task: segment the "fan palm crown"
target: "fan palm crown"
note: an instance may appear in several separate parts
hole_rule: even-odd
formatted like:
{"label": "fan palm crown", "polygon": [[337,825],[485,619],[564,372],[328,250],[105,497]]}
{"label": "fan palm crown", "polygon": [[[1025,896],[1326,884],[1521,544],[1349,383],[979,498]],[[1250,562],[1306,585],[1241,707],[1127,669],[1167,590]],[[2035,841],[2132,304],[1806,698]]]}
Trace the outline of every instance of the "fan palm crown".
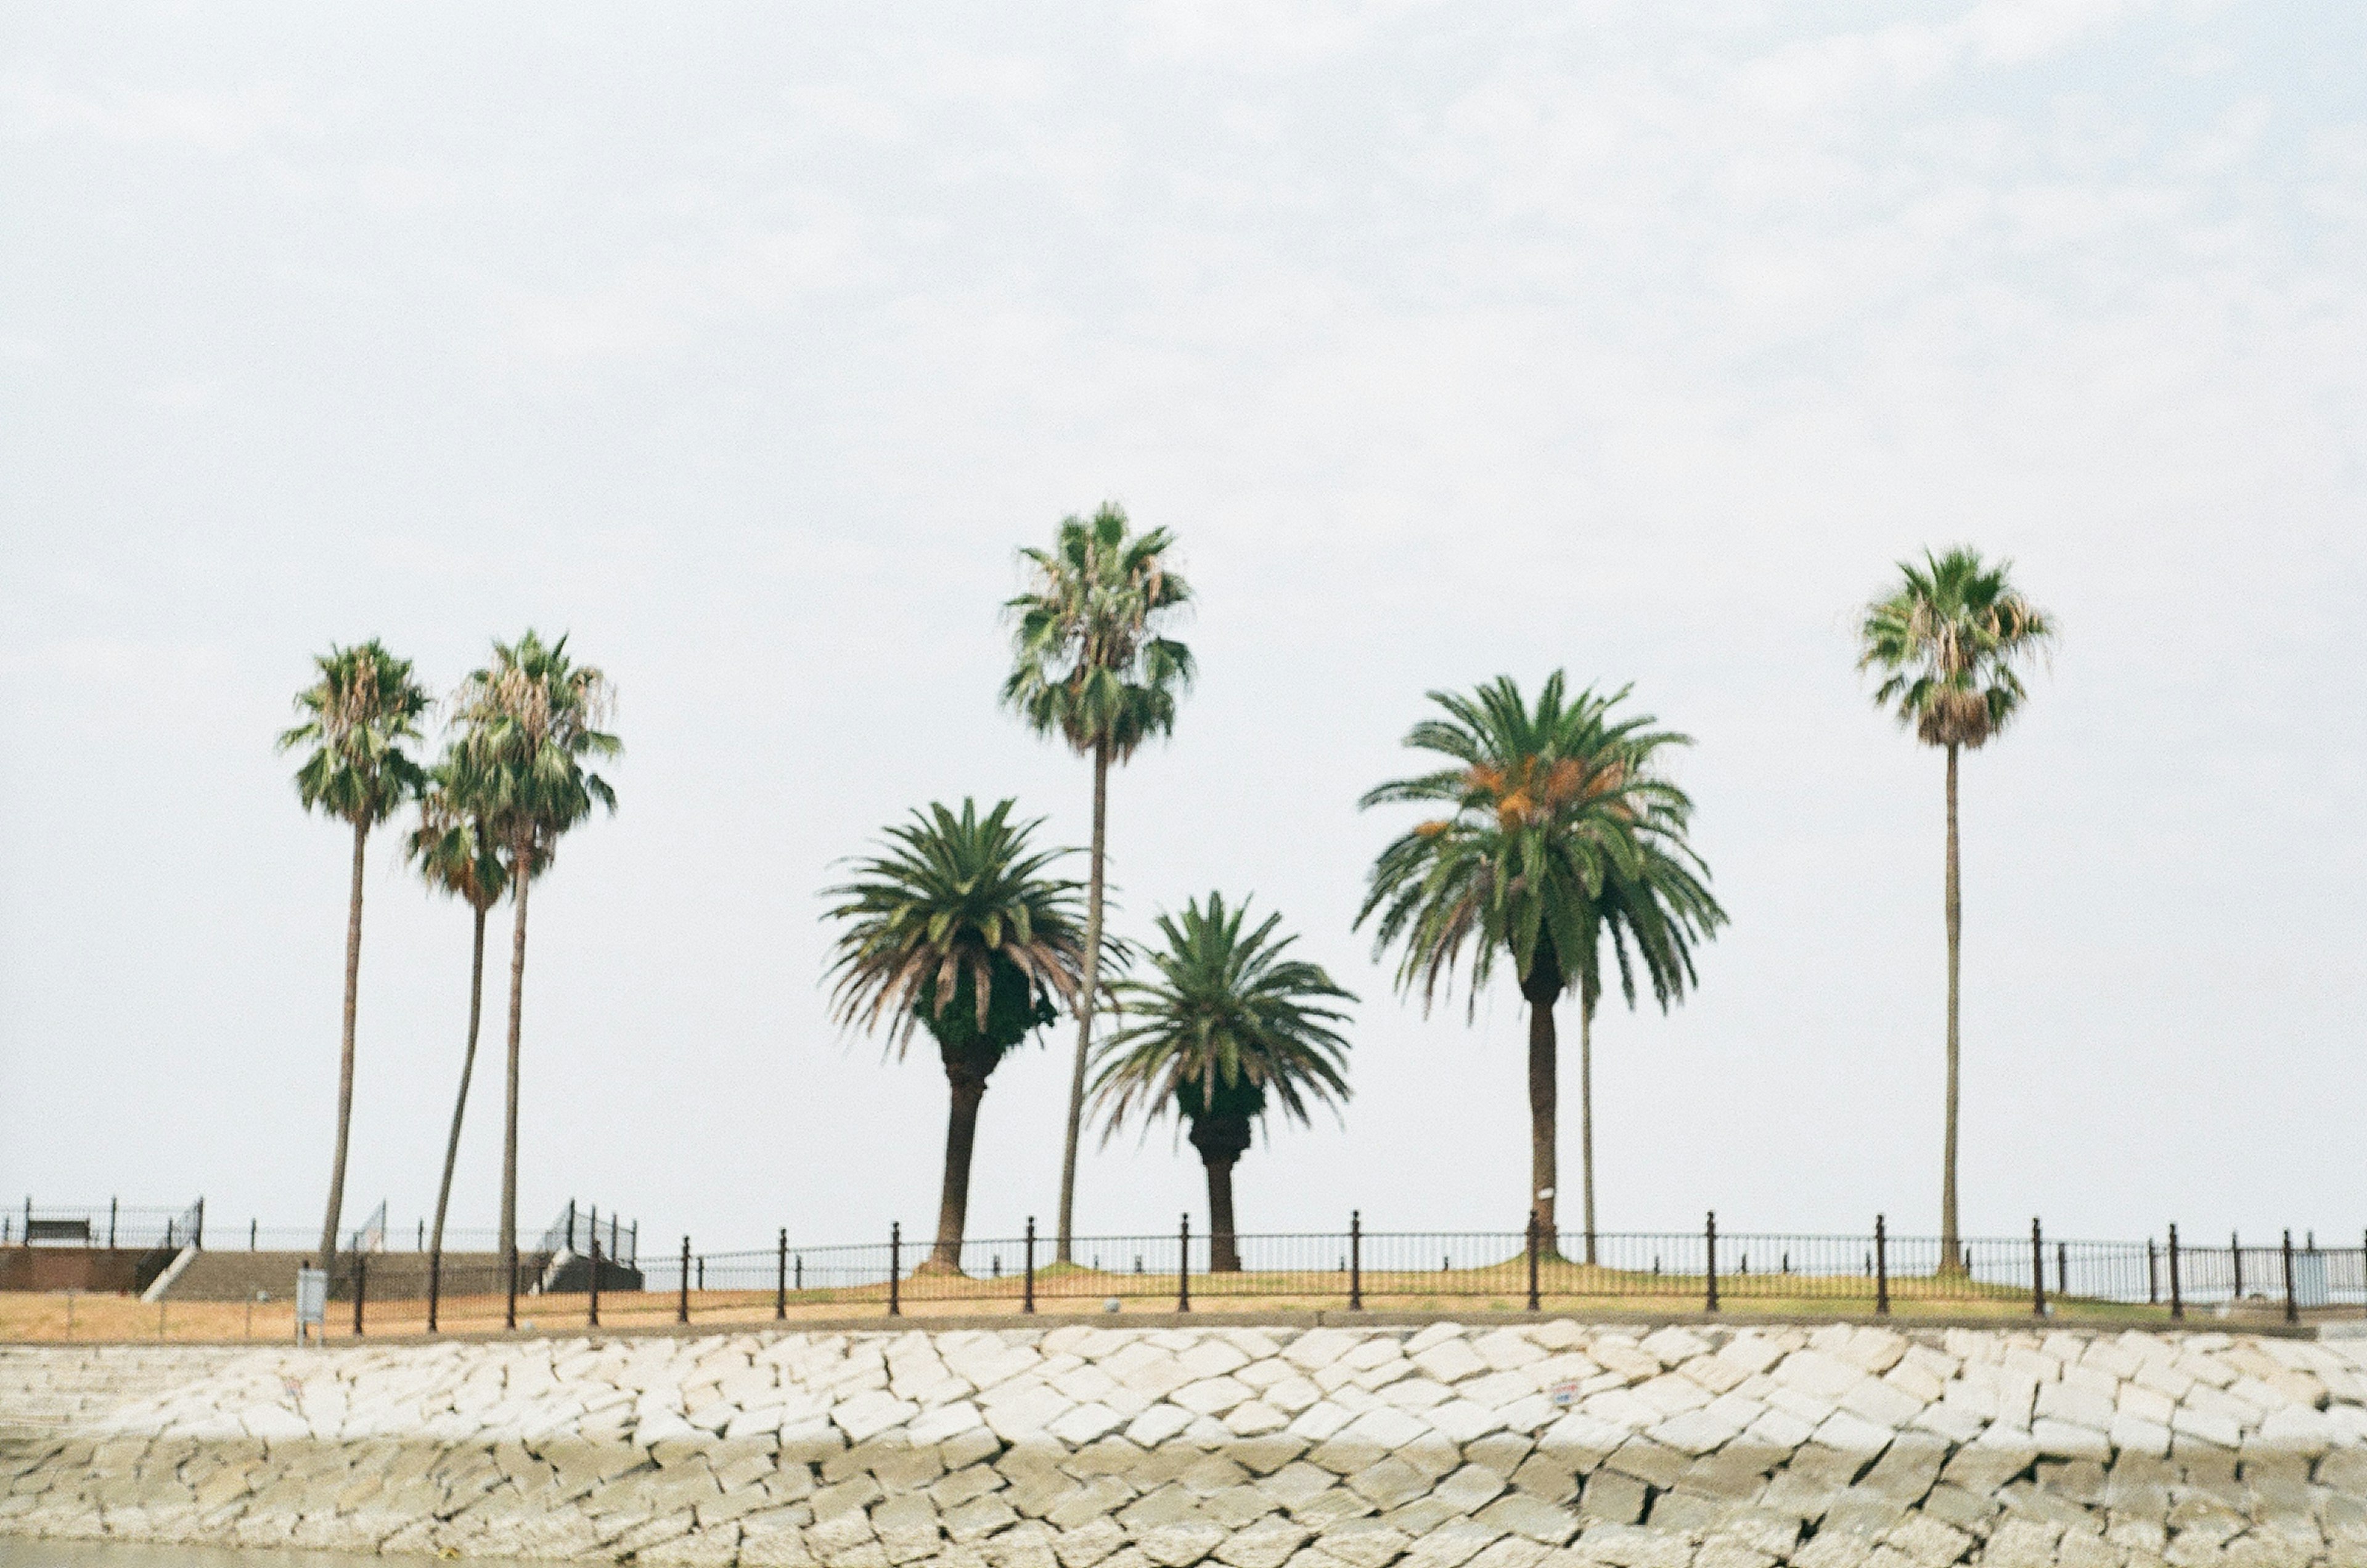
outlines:
{"label": "fan palm crown", "polygon": [[2054,621],[2011,586],[2010,560],[1988,565],[1973,547],[1956,547],[1942,554],[1925,553],[1922,562],[1901,561],[1899,584],[1867,605],[1861,626],[1859,668],[1883,672],[1874,701],[1890,711],[1926,745],[1977,749],[2004,728],[2028,696],[2016,665],[2052,644]]}
{"label": "fan palm crown", "polygon": [[1094,764],[1087,896],[1086,953],[1064,1140],[1055,1258],[1072,1261],[1074,1191],[1104,919],[1107,787],[1110,766],[1127,760],[1149,737],[1172,734],[1178,698],[1195,674],[1190,649],[1164,631],[1191,602],[1191,590],[1168,559],[1174,540],[1165,528],[1135,535],[1122,508],[1107,502],[1089,519],[1070,516],[1060,524],[1052,550],[1022,549],[1030,584],[1004,606],[1014,624],[1014,661],[1002,696],[1038,734],[1057,734]]}
{"label": "fan palm crown", "polygon": [[1186,1122],[1206,1168],[1211,1208],[1212,1267],[1222,1272],[1240,1269],[1230,1179],[1233,1165],[1249,1145],[1252,1127],[1273,1108],[1304,1126],[1313,1105],[1341,1106],[1351,1097],[1345,1073],[1349,1043],[1339,1029],[1348,1016],[1331,1003],[1355,999],[1319,965],[1290,953],[1296,936],[1277,935],[1282,917],[1274,913],[1245,932],[1250,901],[1229,909],[1220,893],[1211,892],[1205,906],[1196,899],[1156,922],[1164,945],[1149,950],[1150,977],[1122,981],[1115,989],[1126,1024],[1102,1043],[1093,1094],[1108,1138],[1132,1116],[1152,1122],[1172,1111]]}
{"label": "fan palm crown", "polygon": [[281,734],[277,744],[282,751],[310,747],[294,777],[302,804],[367,830],[391,815],[425,787],[426,774],[404,748],[422,739],[419,722],[431,705],[428,692],[414,680],[412,661],[393,656],[378,638],[315,657],[318,680],[295,697],[302,720]]}
{"label": "fan palm crown", "polygon": [[1628,693],[1569,692],[1557,671],[1530,704],[1509,675],[1467,694],[1430,693],[1444,715],[1415,725],[1405,744],[1448,759],[1452,766],[1377,786],[1360,804],[1415,803],[1445,808],[1395,839],[1377,856],[1355,925],[1374,922],[1376,956],[1398,948],[1397,987],[1420,994],[1426,1010],[1463,969],[1471,1011],[1501,957],[1510,961],[1531,1011],[1530,1084],[1533,1128],[1533,1212],[1550,1237],[1556,1217],[1555,1001],[1568,987],[1599,995],[1599,938],[1609,930],[1625,988],[1635,985],[1630,953],[1664,1004],[1693,982],[1693,946],[1725,920],[1687,839],[1692,801],[1661,770],[1661,753],[1690,742],[1646,715],[1618,712]]}
{"label": "fan palm crown", "polygon": [[902,1056],[916,1029],[926,1029],[937,1042],[952,1095],[934,1268],[959,1269],[977,1118],[990,1075],[1031,1030],[1053,1021],[1055,999],[1074,1006],[1083,982],[1084,942],[1076,882],[1052,874],[1070,851],[1032,848],[1029,840],[1041,821],[1014,822],[1014,801],[1002,799],[982,817],[967,798],[958,813],[938,803],[886,829],[881,852],[855,863],[851,880],[825,891],[839,931],[829,970],[833,1016],[840,1026],[884,1032],[890,1055]]}

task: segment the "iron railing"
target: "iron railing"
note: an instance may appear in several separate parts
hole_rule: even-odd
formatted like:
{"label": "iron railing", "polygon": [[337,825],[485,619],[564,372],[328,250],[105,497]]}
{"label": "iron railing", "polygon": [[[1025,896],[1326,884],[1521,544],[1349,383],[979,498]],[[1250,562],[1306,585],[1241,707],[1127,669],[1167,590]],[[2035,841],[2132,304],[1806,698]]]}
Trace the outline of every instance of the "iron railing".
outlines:
{"label": "iron railing", "polygon": [[186,1207],[125,1205],[113,1199],[107,1205],[40,1204],[28,1194],[20,1209],[0,1213],[0,1245],[72,1245],[142,1249],[204,1246],[204,1200],[200,1197]]}

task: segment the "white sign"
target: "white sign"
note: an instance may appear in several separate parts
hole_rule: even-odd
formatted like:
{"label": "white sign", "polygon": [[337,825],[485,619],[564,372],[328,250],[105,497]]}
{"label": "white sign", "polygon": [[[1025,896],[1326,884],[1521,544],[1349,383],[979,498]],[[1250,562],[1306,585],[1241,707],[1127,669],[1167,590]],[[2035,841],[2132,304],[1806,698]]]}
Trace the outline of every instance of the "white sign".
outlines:
{"label": "white sign", "polygon": [[299,1266],[296,1291],[296,1322],[300,1337],[306,1326],[324,1325],[329,1284],[327,1271],[315,1268]]}

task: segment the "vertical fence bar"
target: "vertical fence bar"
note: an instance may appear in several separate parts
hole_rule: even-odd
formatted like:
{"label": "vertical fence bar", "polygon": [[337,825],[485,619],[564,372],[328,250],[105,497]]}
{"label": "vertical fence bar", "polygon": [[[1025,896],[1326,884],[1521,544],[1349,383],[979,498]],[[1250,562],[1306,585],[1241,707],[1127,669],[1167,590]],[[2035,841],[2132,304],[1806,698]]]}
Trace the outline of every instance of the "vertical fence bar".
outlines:
{"label": "vertical fence bar", "polygon": [[590,1239],[590,1277],[587,1300],[587,1326],[596,1329],[599,1325],[599,1300],[602,1249],[595,1225]]}
{"label": "vertical fence bar", "polygon": [[2058,1299],[2067,1297],[2070,1294],[2067,1280],[2067,1243],[2059,1240],[2056,1247],[2057,1277],[2056,1283],[2056,1294]]}
{"label": "vertical fence bar", "polygon": [[1539,1274],[1539,1262],[1541,1223],[1533,1209],[1528,1219],[1525,1236],[1526,1286],[1526,1308],[1534,1314],[1540,1310]]}
{"label": "vertical fence bar", "polygon": [[776,1321],[786,1320],[786,1311],[787,1286],[787,1254],[786,1227],[781,1227],[778,1232],[776,1246]]}
{"label": "vertical fence bar", "polygon": [[1349,1310],[1353,1311],[1364,1310],[1361,1285],[1361,1211],[1352,1211],[1352,1216],[1349,1239],[1350,1281]]}
{"label": "vertical fence bar", "polygon": [[900,1317],[900,1222],[891,1222],[891,1232],[889,1247],[889,1315]]}
{"label": "vertical fence bar", "polygon": [[250,1227],[250,1253],[257,1249],[257,1235],[259,1221],[251,1217]]}
{"label": "vertical fence bar", "polygon": [[1189,1277],[1189,1254],[1190,1234],[1188,1211],[1181,1217],[1178,1280],[1178,1313],[1190,1313]]}
{"label": "vertical fence bar", "polygon": [[429,1255],[426,1332],[431,1335],[437,1333],[440,1301],[440,1269],[442,1254],[440,1248]]}
{"label": "vertical fence bar", "polygon": [[2243,1266],[2239,1240],[2237,1233],[2231,1231],[2230,1248],[2234,1299],[2239,1300],[2243,1295]]}
{"label": "vertical fence bar", "polygon": [[681,1242],[677,1301],[677,1323],[686,1325],[689,1321],[689,1292],[691,1260],[691,1240],[685,1234]]}
{"label": "vertical fence bar", "polygon": [[2183,1309],[2181,1294],[2178,1228],[2174,1223],[2168,1227],[2168,1262],[2171,1315],[2173,1319],[2183,1319]]}
{"label": "vertical fence bar", "polygon": [[1027,1216],[1024,1244],[1024,1267],[1025,1274],[1022,1313],[1032,1314],[1036,1312],[1034,1249],[1036,1237],[1036,1225],[1033,1214]]}
{"label": "vertical fence bar", "polygon": [[2033,1293],[2033,1314],[2043,1316],[2046,1311],[2045,1285],[2044,1276],[2044,1257],[2043,1234],[2039,1219],[2034,1215],[2032,1227]]}
{"label": "vertical fence bar", "polygon": [[1886,1231],[1885,1215],[1877,1214],[1874,1229],[1875,1281],[1876,1285],[1875,1308],[1876,1314],[1886,1315],[1891,1311],[1887,1281]]}
{"label": "vertical fence bar", "polygon": [[115,1248],[116,1243],[119,1199],[115,1197],[110,1198],[108,1235],[108,1247],[111,1251]]}
{"label": "vertical fence bar", "polygon": [[355,1264],[355,1284],[353,1326],[354,1335],[357,1337],[363,1337],[366,1291],[366,1274],[367,1254],[357,1249],[354,1255]]}
{"label": "vertical fence bar", "polygon": [[1715,1212],[1709,1211],[1705,1220],[1705,1311],[1712,1313],[1719,1311],[1719,1303],[1716,1261],[1716,1232]]}
{"label": "vertical fence bar", "polygon": [[190,1246],[202,1251],[203,1244],[203,1228],[205,1207],[204,1196],[200,1195],[195,1203],[193,1230]]}
{"label": "vertical fence bar", "polygon": [[2146,1240],[2146,1257],[2147,1302],[2150,1306],[2158,1303],[2158,1290],[2156,1245],[2149,1235]]}
{"label": "vertical fence bar", "polygon": [[2293,1271],[2293,1249],[2289,1227],[2282,1233],[2282,1258],[2284,1279],[2284,1321],[2288,1324],[2298,1323],[2297,1298]]}

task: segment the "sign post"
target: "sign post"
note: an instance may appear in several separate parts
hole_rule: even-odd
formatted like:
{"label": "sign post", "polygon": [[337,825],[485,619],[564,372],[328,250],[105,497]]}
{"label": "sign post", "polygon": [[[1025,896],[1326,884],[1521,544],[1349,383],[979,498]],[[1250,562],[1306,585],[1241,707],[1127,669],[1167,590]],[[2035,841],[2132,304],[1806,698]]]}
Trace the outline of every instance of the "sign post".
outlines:
{"label": "sign post", "polygon": [[316,1268],[300,1266],[297,1278],[295,1320],[297,1339],[300,1344],[307,1341],[307,1328],[322,1330],[323,1334],[329,1284],[327,1271]]}

